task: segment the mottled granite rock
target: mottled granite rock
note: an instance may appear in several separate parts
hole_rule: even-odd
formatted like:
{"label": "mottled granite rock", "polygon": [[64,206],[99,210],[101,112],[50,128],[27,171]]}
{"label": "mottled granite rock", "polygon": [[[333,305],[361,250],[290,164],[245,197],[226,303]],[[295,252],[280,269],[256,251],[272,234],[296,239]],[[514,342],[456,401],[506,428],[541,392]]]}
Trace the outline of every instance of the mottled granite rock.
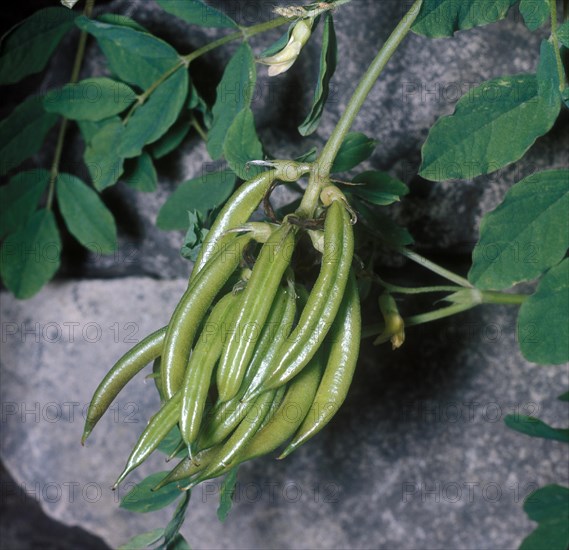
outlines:
{"label": "mottled granite rock", "polygon": [[[553,482],[568,483],[568,448],[562,444],[530,439],[506,429],[502,417],[512,411],[538,415],[557,426],[567,424],[567,405],[554,400],[569,381],[567,369],[538,367],[524,362],[515,347],[513,310],[487,308],[421,329],[409,330],[406,345],[398,352],[366,346],[348,399],[330,427],[284,462],[263,458],[241,468],[235,508],[225,526],[216,522],[217,482],[195,490],[184,532],[194,548],[455,548],[459,549],[514,548],[531,528],[521,509],[521,501],[531,489]],[[111,486],[139,433],[158,403],[152,385],[140,376],[130,384],[94,432],[85,449],[79,445],[83,406],[112,362],[135,340],[165,323],[185,285],[185,280],[155,281],[144,278],[127,278],[111,281],[90,281],[54,284],[29,302],[19,302],[2,293],[2,458],[18,485],[37,497],[44,511],[65,524],[82,526],[115,547],[132,535],[165,524],[172,508],[145,516],[120,511]],[[134,481],[164,465],[159,454],[132,476]]]}

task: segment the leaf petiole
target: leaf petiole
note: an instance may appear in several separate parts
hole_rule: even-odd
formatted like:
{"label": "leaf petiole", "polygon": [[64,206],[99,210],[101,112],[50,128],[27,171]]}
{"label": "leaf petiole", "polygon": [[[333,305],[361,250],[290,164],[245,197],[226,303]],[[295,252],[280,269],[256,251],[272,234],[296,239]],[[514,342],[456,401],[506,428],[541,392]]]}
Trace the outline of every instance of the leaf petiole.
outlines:
{"label": "leaf petiole", "polygon": [[[50,171],[50,176],[47,200],[46,205],[47,210],[51,210],[53,202],[56,180],[59,173],[59,168],[67,129],[68,121],[67,117],[62,117],[61,125],[58,133],[55,152]],[[74,61],[70,83],[78,83],[79,75],[85,52],[87,37],[86,31],[81,31]],[[87,0],[83,12],[85,16],[90,17],[94,7],[95,0]]]}

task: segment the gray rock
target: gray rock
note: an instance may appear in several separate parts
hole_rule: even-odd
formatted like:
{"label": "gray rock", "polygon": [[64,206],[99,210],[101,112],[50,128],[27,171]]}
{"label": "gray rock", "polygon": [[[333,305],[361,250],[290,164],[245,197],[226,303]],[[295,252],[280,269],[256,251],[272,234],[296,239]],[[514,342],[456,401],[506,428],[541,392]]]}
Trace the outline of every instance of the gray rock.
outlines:
{"label": "gray rock", "polygon": [[[195,489],[184,533],[194,548],[514,548],[532,527],[521,509],[523,498],[533,489],[553,482],[567,484],[568,448],[559,443],[531,439],[508,430],[502,420],[510,412],[538,415],[557,427],[567,422],[567,405],[554,400],[569,381],[567,369],[537,367],[524,361],[517,350],[513,332],[514,310],[487,307],[456,318],[451,322],[409,330],[406,345],[397,352],[365,345],[348,400],[329,427],[285,461],[277,462],[267,457],[242,466],[233,513],[223,526],[217,520],[218,481]],[[171,507],[147,516],[119,510],[117,498],[125,493],[129,480],[116,496],[110,489],[144,424],[158,406],[153,384],[140,376],[127,387],[93,433],[85,449],[79,445],[85,403],[108,368],[137,339],[164,324],[184,288],[186,280],[156,281],[140,277],[109,281],[89,281],[54,284],[33,299],[21,303],[2,293],[2,423],[1,456],[19,486],[36,496],[45,512],[67,525],[81,525],[115,548],[130,536],[166,524],[172,512]],[[166,469],[161,456],[154,456],[131,477],[134,483],[149,473]]]}

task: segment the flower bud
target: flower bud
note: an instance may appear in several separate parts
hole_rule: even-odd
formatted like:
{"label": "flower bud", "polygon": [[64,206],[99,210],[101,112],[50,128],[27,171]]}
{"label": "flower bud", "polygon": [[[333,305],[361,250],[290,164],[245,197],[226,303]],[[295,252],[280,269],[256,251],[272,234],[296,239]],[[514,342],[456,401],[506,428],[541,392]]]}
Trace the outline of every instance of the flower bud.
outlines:
{"label": "flower bud", "polygon": [[286,46],[276,54],[272,56],[259,59],[259,62],[269,66],[268,72],[269,76],[276,76],[285,72],[294,64],[304,46],[308,41],[311,35],[313,20],[312,18],[309,19],[303,19],[297,22],[292,30],[290,38]]}

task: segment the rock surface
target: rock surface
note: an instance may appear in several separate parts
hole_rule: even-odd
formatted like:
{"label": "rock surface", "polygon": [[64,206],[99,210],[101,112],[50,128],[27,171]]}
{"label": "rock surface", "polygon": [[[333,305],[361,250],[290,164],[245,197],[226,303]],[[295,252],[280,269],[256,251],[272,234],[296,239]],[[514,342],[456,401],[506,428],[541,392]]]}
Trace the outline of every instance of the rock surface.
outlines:
{"label": "rock surface", "polygon": [[[521,509],[522,500],[533,489],[552,482],[567,483],[568,448],[558,443],[530,439],[506,429],[502,420],[507,413],[535,414],[558,426],[567,422],[567,406],[554,400],[569,381],[567,369],[550,369],[527,364],[515,349],[513,310],[491,307],[457,317],[451,325],[441,323],[408,332],[408,341],[399,352],[366,346],[347,402],[328,429],[282,463],[266,457],[241,467],[235,508],[224,526],[214,516],[218,501],[217,482],[195,490],[184,532],[194,548],[455,548],[459,549],[514,548],[532,527]],[[155,281],[143,277],[119,280],[60,283],[25,303],[2,294],[2,458],[21,489],[37,497],[45,512],[67,525],[80,525],[116,548],[130,536],[166,524],[172,512],[171,507],[147,516],[119,510],[117,499],[126,492],[129,482],[116,495],[110,489],[140,431],[157,406],[156,391],[141,375],[127,387],[93,433],[85,449],[80,446],[84,406],[111,363],[141,337],[164,324],[184,288],[185,280]],[[160,454],[130,477],[133,482],[165,467]]]}
{"label": "rock surface", "polygon": [[[194,493],[184,533],[194,548],[455,548],[459,549],[514,548],[532,527],[521,508],[523,498],[534,488],[553,482],[568,484],[567,449],[558,443],[530,439],[506,429],[502,418],[510,411],[536,415],[557,426],[567,424],[567,406],[554,400],[569,384],[568,369],[538,367],[521,359],[514,337],[514,311],[490,307],[409,332],[406,344],[399,352],[365,346],[350,396],[332,426],[284,462],[261,459],[241,468],[236,505],[226,525],[217,524],[215,485],[205,486]],[[79,445],[84,407],[107,368],[137,339],[165,324],[185,285],[189,264],[179,259],[180,233],[164,233],[153,225],[160,206],[177,184],[198,174],[208,159],[203,146],[192,136],[179,151],[157,163],[161,189],[155,194],[134,193],[122,183],[104,195],[120,222],[120,250],[114,257],[67,256],[62,275],[96,280],[59,280],[30,301],[19,302],[1,293],[2,343],[2,414],[1,457],[20,488],[35,496],[46,513],[68,525],[81,525],[116,548],[130,536],[165,524],[172,512],[171,508],[144,517],[118,509],[118,497],[109,490],[139,432],[157,405],[154,388],[141,377],[127,388],[84,448]],[[380,83],[375,88],[355,129],[380,139],[380,145],[367,166],[389,170],[411,184],[412,194],[395,212],[416,236],[419,248],[444,257],[465,272],[461,257],[473,248],[481,214],[495,207],[513,183],[536,169],[565,166],[569,139],[565,118],[548,137],[538,141],[524,160],[496,174],[470,182],[428,183],[415,176],[426,131],[439,115],[451,112],[461,90],[498,75],[535,70],[541,35],[527,32],[515,10],[507,21],[440,41],[411,36],[390,63]],[[318,134],[301,144],[295,131],[311,98],[317,67],[319,38],[313,39],[295,67],[283,78],[267,81],[263,67],[259,72],[260,96],[254,105],[258,129],[271,154],[291,157],[324,142],[363,70],[400,15],[402,2],[366,0],[352,3],[338,12],[337,23],[341,67],[334,80],[334,91]],[[161,13],[153,2],[116,0],[104,8],[132,16],[185,53],[208,41],[216,31],[188,30],[183,23]],[[208,78],[204,92],[211,97],[230,50],[215,52],[195,67]],[[242,23],[251,24],[268,17],[273,2],[240,2]],[[70,48],[62,48],[43,84],[62,82],[69,70]],[[89,46],[86,73],[105,71],[95,43]],[[134,481],[163,466],[158,455],[133,476]],[[81,142],[70,139],[75,155],[66,160],[71,167],[82,152]],[[271,41],[268,37],[254,42],[256,51]]]}

